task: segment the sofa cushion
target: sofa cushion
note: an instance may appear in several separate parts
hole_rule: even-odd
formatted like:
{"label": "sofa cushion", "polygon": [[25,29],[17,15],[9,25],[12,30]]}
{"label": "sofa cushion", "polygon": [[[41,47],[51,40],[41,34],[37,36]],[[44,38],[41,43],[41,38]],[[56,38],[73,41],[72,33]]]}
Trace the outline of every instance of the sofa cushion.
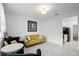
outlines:
{"label": "sofa cushion", "polygon": [[37,35],[32,35],[31,38],[32,40],[36,40],[39,39],[39,36]]}
{"label": "sofa cushion", "polygon": [[12,43],[10,44],[17,43],[17,42],[18,41],[14,40],[10,42]]}

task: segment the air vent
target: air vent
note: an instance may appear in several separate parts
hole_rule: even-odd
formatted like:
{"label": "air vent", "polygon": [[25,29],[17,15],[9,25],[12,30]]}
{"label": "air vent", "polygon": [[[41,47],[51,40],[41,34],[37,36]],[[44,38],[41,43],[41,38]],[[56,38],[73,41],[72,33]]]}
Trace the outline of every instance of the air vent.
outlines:
{"label": "air vent", "polygon": [[55,13],[56,16],[60,14],[56,13]]}

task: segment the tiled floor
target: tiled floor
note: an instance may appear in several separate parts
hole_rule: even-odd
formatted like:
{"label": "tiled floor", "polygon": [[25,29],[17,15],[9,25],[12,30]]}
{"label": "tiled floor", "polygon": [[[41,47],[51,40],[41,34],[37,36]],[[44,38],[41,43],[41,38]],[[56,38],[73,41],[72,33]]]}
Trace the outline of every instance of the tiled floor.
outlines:
{"label": "tiled floor", "polygon": [[27,48],[24,49],[25,53],[36,53],[36,49],[40,48],[42,53],[42,56],[79,56],[79,50],[77,49],[72,48],[75,46],[71,47],[66,47],[68,46],[64,47],[66,46],[62,47],[61,46],[51,43],[47,42],[45,43],[44,43],[37,45]]}
{"label": "tiled floor", "polygon": [[75,40],[68,42],[64,43],[64,47],[67,48],[79,49],[78,48],[78,41],[73,41]]}

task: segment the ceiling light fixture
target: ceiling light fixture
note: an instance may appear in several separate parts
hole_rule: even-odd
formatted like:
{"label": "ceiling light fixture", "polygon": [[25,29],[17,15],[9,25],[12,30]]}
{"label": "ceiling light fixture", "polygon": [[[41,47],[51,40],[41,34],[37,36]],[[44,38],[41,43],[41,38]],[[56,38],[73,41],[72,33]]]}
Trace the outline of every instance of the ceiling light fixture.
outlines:
{"label": "ceiling light fixture", "polygon": [[38,7],[38,11],[42,13],[40,14],[47,14],[47,12],[51,9],[51,5],[47,4],[42,4]]}
{"label": "ceiling light fixture", "polygon": [[45,8],[43,8],[42,7],[41,14],[47,14],[47,12]]}

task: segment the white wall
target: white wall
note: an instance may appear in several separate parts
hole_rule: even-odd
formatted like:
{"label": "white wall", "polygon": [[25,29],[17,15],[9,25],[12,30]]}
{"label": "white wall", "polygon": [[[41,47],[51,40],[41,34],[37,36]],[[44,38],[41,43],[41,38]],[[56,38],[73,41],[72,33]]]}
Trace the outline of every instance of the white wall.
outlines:
{"label": "white wall", "polygon": [[54,43],[58,44],[59,45],[63,46],[63,32],[62,34],[63,30],[63,23],[62,25],[63,19],[74,16],[79,16],[79,11],[78,11],[76,12],[75,12],[63,15],[60,15],[53,18],[53,17],[49,19],[46,19],[42,22],[44,22],[43,25],[43,34],[46,35],[48,41]]}
{"label": "white wall", "polygon": [[73,17],[68,17],[64,19],[63,20],[63,26],[67,27],[71,27],[71,26],[79,24],[78,23],[78,16],[71,16]]}
{"label": "white wall", "polygon": [[56,43],[57,44],[62,45],[62,20],[60,19],[56,19],[50,18],[52,19],[46,19],[45,23],[44,21],[43,29],[43,33],[47,38],[48,42]]}
{"label": "white wall", "polygon": [[[41,34],[41,30],[40,26],[41,28],[40,24],[40,20],[38,19],[28,18],[24,16],[16,15],[10,14],[6,14],[6,20],[7,24],[6,22],[7,26],[7,33],[8,31],[9,35],[14,36],[20,36],[21,37],[21,41],[25,36],[25,35],[29,35],[30,33],[30,35],[35,34]],[[27,23],[28,19],[29,20],[37,21],[37,32],[28,32],[27,27],[28,26]]]}

